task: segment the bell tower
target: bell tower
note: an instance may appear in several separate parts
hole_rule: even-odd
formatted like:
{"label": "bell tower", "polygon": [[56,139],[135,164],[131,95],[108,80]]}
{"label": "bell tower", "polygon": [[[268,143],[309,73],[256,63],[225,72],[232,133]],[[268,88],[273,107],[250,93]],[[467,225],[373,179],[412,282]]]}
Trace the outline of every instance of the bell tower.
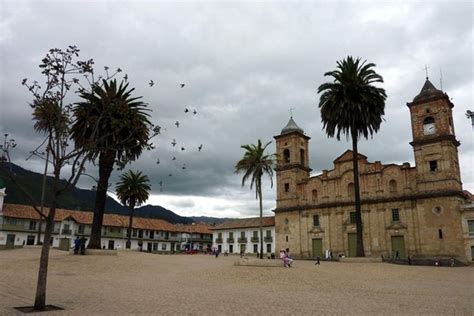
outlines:
{"label": "bell tower", "polygon": [[308,142],[310,137],[304,135],[304,131],[295,123],[291,116],[288,124],[282,130],[280,135],[274,136],[276,143],[277,162],[276,166],[277,188],[277,208],[291,207],[297,205],[298,201],[302,194],[300,184],[306,182],[309,178],[310,171],[308,154]]}
{"label": "bell tower", "polygon": [[456,140],[452,115],[452,109],[454,106],[447,94],[437,89],[427,78],[420,92],[412,101],[407,103],[410,112],[413,140],[410,144],[412,145],[414,151],[417,176],[417,186],[419,191],[458,190],[462,190],[462,184],[460,178],[460,173],[457,147],[461,144]]}

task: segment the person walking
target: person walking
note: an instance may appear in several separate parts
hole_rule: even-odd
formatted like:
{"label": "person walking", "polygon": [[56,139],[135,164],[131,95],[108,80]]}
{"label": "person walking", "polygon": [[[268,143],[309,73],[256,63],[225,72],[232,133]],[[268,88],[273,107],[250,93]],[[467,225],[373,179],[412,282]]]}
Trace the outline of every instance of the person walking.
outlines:
{"label": "person walking", "polygon": [[78,255],[79,254],[80,246],[80,242],[81,244],[79,237],[80,236],[76,236],[76,239],[74,241],[74,255]]}
{"label": "person walking", "polygon": [[318,256],[316,257],[316,261],[315,265],[320,265],[320,257]]}

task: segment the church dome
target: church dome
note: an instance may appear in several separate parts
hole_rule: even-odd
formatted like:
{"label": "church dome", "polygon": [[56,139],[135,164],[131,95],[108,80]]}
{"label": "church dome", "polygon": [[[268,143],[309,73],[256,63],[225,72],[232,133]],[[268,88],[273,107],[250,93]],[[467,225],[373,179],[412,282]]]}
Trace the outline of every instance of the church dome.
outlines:
{"label": "church dome", "polygon": [[292,117],[290,117],[290,119],[286,126],[283,128],[280,135],[288,134],[294,132],[298,132],[302,134],[304,134],[304,133],[303,129],[298,126],[294,121]]}
{"label": "church dome", "polygon": [[437,97],[443,97],[445,94],[440,90],[436,89],[436,88],[426,77],[426,81],[420,92],[413,100],[413,102],[418,102],[430,99]]}

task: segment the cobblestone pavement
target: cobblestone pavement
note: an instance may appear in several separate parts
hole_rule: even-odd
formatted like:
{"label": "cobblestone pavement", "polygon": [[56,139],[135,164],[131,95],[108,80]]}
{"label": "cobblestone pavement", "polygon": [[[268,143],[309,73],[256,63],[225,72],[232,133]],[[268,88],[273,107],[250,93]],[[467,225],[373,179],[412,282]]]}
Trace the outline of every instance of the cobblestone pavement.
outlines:
{"label": "cobblestone pavement", "polygon": [[[47,303],[63,307],[63,311],[47,312],[48,315],[121,315],[135,314],[154,315],[264,315],[366,314],[451,314],[472,315],[474,311],[474,266],[458,268],[405,266],[378,263],[368,264],[324,262],[319,266],[310,261],[296,261],[293,268],[247,267],[233,266],[236,257],[214,257],[206,255],[160,255],[122,251],[116,256],[74,256],[54,249],[51,254],[48,282]],[[32,305],[34,298],[40,250],[34,247],[16,250],[0,251],[0,315],[14,315],[18,313],[12,307]]]}

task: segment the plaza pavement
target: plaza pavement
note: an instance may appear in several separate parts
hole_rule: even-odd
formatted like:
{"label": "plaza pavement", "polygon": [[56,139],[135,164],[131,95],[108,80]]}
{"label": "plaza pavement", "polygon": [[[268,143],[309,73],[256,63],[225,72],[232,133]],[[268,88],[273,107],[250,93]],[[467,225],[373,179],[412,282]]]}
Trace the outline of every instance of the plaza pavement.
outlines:
{"label": "plaza pavement", "polygon": [[[116,256],[74,256],[62,251],[52,250],[51,255],[48,282],[47,303],[63,307],[63,311],[48,312],[47,315],[127,315],[131,314],[156,315],[288,315],[344,314],[373,315],[387,314],[466,315],[474,315],[474,267],[437,267],[403,266],[384,263],[350,263],[322,262],[319,267],[310,261],[296,261],[293,268],[243,267],[233,265],[237,257],[214,257],[207,255],[160,255],[122,251]],[[12,307],[31,305],[34,299],[40,249],[34,247],[16,250],[0,251],[0,315],[19,315]]]}

